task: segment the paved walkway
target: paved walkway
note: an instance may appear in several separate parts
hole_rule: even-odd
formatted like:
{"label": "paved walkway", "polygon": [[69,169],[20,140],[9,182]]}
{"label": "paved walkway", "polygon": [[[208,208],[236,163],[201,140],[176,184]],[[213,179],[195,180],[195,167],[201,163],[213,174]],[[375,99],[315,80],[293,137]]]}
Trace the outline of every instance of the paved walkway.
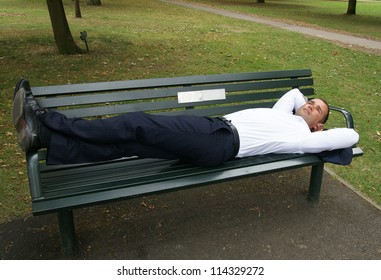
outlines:
{"label": "paved walkway", "polygon": [[[310,169],[306,168],[239,180],[197,188],[133,199],[111,204],[75,210],[76,233],[79,241],[79,249],[77,259],[165,260],[182,259],[206,260],[211,259],[248,259],[269,260],[298,259],[317,260],[321,259],[350,260],[381,260],[381,211],[325,171],[320,202],[314,203],[306,200]],[[60,246],[56,216],[51,214],[41,216],[20,218],[0,225],[0,259],[61,259]]]}
{"label": "paved walkway", "polygon": [[237,12],[226,11],[226,10],[190,3],[181,2],[169,0],[161,0],[165,2],[178,5],[185,7],[204,11],[224,16],[268,25],[286,30],[316,37],[352,46],[356,46],[379,52],[381,51],[381,41],[376,41],[344,34],[317,29],[289,24],[284,22],[271,20],[263,18],[250,15],[241,14]]}

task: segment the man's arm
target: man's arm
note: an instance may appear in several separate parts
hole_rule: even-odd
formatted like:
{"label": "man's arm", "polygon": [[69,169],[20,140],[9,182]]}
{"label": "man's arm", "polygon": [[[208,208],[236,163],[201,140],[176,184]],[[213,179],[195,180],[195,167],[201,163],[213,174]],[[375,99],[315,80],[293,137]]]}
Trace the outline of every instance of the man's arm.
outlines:
{"label": "man's arm", "polygon": [[323,151],[328,151],[350,147],[357,143],[359,139],[359,135],[354,129],[344,128],[336,128],[312,133],[311,132],[310,136],[303,140],[300,144],[300,149],[305,153],[319,153]]}
{"label": "man's arm", "polygon": [[273,109],[275,109],[288,113],[293,113],[293,111],[299,108],[304,105],[307,101],[308,99],[301,93],[299,89],[292,89],[283,95],[276,103],[273,107]]}

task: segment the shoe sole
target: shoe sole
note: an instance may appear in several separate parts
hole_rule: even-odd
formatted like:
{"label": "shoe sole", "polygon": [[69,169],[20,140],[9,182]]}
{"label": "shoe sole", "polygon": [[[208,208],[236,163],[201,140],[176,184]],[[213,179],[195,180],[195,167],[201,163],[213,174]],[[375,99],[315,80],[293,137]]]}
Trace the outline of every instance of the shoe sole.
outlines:
{"label": "shoe sole", "polygon": [[30,125],[29,125],[25,116],[25,110],[27,110],[26,101],[26,92],[24,88],[20,88],[16,94],[14,98],[12,116],[13,123],[18,133],[18,142],[24,152],[29,151],[32,141],[35,136]]}

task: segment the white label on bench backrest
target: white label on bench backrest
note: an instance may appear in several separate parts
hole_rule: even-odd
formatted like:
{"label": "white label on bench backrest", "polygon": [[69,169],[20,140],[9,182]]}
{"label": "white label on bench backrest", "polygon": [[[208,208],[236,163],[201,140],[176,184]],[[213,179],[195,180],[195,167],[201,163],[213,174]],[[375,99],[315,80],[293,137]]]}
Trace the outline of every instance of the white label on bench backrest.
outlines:
{"label": "white label on bench backrest", "polygon": [[225,89],[214,89],[212,90],[193,91],[179,92],[178,93],[178,103],[186,103],[199,102],[215,100],[222,100],[226,99]]}

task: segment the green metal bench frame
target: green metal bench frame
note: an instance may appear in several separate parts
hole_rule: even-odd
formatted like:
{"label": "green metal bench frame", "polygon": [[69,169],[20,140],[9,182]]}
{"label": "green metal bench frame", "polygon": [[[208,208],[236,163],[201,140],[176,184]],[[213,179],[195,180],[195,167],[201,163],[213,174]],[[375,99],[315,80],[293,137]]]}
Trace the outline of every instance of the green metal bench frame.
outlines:
{"label": "green metal bench frame", "polygon": [[[311,173],[308,200],[318,201],[322,181],[324,162],[315,155],[311,154],[300,155],[296,154],[268,155],[233,160],[215,168],[203,168],[175,160],[128,158],[98,163],[71,165],[45,165],[46,151],[42,150],[37,152],[27,153],[27,165],[32,203],[32,211],[34,215],[57,212],[60,230],[62,251],[64,255],[73,256],[76,250],[76,240],[72,209],[140,196],[185,188],[193,187],[307,166],[311,166]],[[170,115],[185,114],[217,116],[248,108],[261,107],[271,107],[284,93],[293,88],[299,88],[308,98],[314,95],[312,74],[310,69],[298,70],[227,74],[134,80],[37,87],[33,87],[32,90],[40,105],[51,110],[58,110],[70,117],[106,117],[129,112],[138,111]],[[178,92],[195,91],[205,91],[206,95],[211,89],[226,89],[226,99],[193,102],[184,104],[178,102]],[[347,111],[332,107],[345,115],[347,127],[353,127],[353,119]],[[354,147],[354,155],[362,155],[361,149]]]}

